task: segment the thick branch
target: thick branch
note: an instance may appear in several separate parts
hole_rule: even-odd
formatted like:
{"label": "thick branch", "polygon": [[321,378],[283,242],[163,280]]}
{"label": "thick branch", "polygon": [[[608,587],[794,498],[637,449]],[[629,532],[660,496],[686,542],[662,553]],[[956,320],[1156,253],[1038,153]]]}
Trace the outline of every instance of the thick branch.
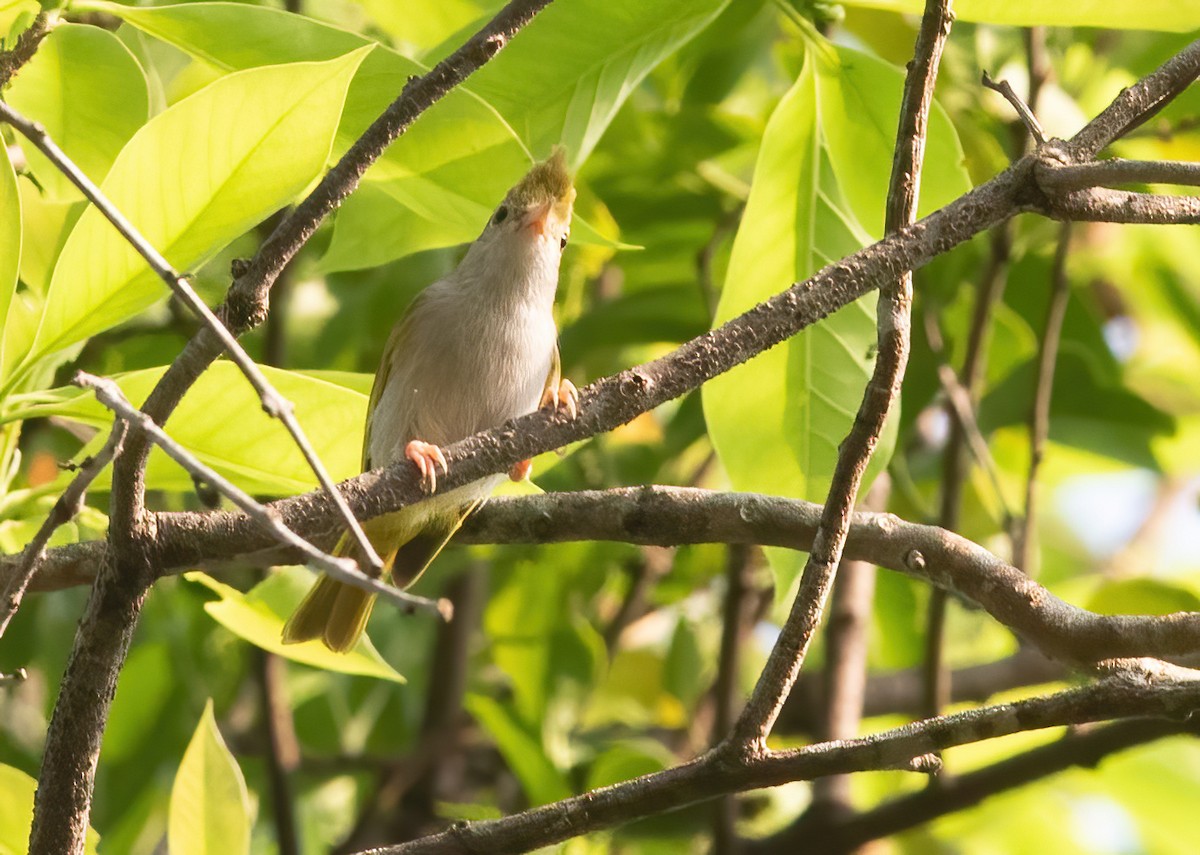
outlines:
{"label": "thick branch", "polygon": [[[857,513],[852,518],[844,555],[924,580],[973,601],[1054,659],[1085,665],[1104,659],[1136,656],[1181,657],[1200,650],[1200,613],[1147,616],[1098,615],[1067,604],[982,547],[954,533],[936,527],[907,522],[891,514]],[[822,506],[792,499],[671,487],[643,487],[494,499],[466,522],[457,539],[466,543],[551,543],[590,540],[668,546],[698,543],[745,543],[810,551]],[[206,562],[258,557],[260,563],[294,563],[299,555],[273,549],[275,540],[244,514],[218,513],[166,513],[155,516],[163,570],[180,573]],[[80,544],[52,550],[31,587],[44,590],[79,584],[88,578],[85,564],[104,560],[103,543],[85,548]],[[271,505],[290,529],[330,540],[336,537],[336,516],[317,491]],[[385,492],[385,482],[410,475],[362,474],[343,486],[361,496],[372,483]],[[384,513],[373,492],[363,496],[371,505],[356,505],[356,512]],[[12,560],[0,565],[11,574]]]}

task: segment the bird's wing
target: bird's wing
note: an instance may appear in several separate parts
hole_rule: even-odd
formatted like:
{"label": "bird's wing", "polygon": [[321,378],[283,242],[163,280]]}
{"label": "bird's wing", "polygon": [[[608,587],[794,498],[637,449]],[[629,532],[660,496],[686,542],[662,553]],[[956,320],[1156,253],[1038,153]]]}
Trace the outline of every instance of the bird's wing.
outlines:
{"label": "bird's wing", "polygon": [[394,326],[386,344],[380,364],[375,376],[369,400],[366,423],[363,437],[362,468],[364,472],[371,469],[370,447],[373,423],[379,401],[390,379],[395,361],[395,353],[402,349],[410,336],[414,318],[426,292],[422,292],[413,299],[401,320]]}

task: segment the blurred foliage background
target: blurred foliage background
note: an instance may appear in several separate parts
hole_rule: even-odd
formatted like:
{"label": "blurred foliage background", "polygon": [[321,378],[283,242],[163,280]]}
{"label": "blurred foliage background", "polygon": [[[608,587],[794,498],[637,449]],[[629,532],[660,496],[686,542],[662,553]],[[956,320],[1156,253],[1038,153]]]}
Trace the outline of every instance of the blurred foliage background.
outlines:
{"label": "blurred foliage background", "polygon": [[[493,61],[419,120],[305,249],[273,291],[271,318],[245,342],[289,397],[335,478],[356,475],[366,395],[388,331],[416,292],[452,267],[509,185],[560,141],[578,170],[577,217],[557,305],[565,372],[580,385],[659,355],[880,236],[897,105],[921,3],[887,0],[840,5],[812,0],[557,0]],[[460,617],[450,628],[377,608],[366,643],[344,658],[277,644],[279,625],[312,577],[300,568],[164,578],[148,599],[105,734],[92,819],[102,853],[196,852],[205,838],[235,851],[338,852],[418,835],[450,821],[499,815],[667,767],[702,751],[712,740],[718,649],[731,561],[745,563],[754,618],[742,639],[741,689],[748,690],[769,648],[802,556],[702,546],[663,551],[618,544],[450,548],[417,590],[454,598]],[[231,260],[252,255],[278,211],[295,201],[414,75],[450,52],[502,5],[496,0],[359,0],[141,5],[79,0],[57,11],[61,23],[2,97],[45,127],[214,305],[224,295]],[[1153,613],[1200,609],[1200,386],[1200,233],[1187,227],[1076,226],[1067,265],[1070,293],[1056,378],[1031,574],[1068,601],[1103,612]],[[19,551],[69,478],[59,467],[102,443],[109,414],[66,383],[76,368],[115,376],[137,404],[197,328],[59,174],[5,128],[10,164],[0,162],[0,549]],[[565,490],[654,483],[762,491],[820,501],[873,358],[873,301],[867,299],[692,395],[535,465],[532,489]],[[1069,136],[1118,92],[1183,47],[1200,21],[1199,2],[1044,4],[1014,0],[1003,11],[963,1],[943,62],[920,205],[931,211],[1003,169],[1025,144],[1008,105],[978,84],[981,69],[1028,90],[1026,24],[1043,23],[1048,68],[1036,109],[1050,133]],[[886,841],[883,852],[1193,852],[1199,841],[1191,815],[1200,791],[1200,747],[1176,736],[1020,788]],[[1059,225],[1023,217],[1006,233],[1005,292],[991,314],[978,416],[996,471],[969,470],[958,531],[1007,557],[1029,466],[1028,416]],[[875,462],[890,475],[888,509],[910,520],[936,522],[948,424],[936,367],[961,364],[976,299],[999,244],[985,234],[917,273],[914,347],[900,411]],[[0,851],[23,851],[43,739],[86,590],[30,597],[0,644],[0,672],[28,669],[28,680],[0,690],[0,806]],[[312,474],[230,365],[220,363],[191,392],[167,428],[205,461],[265,498],[312,489]],[[873,606],[869,669],[918,681],[928,587],[881,572]],[[565,843],[569,853],[709,851],[711,805]],[[1112,150],[1139,158],[1200,159],[1195,88]],[[951,602],[946,658],[954,669],[1003,660],[1018,650],[1013,636],[982,613]],[[738,832],[759,839],[790,825],[810,804],[810,786],[797,784],[740,798]],[[1059,737],[1040,731],[949,751],[948,771],[975,769]],[[202,508],[188,476],[157,456],[147,474],[155,509]],[[924,784],[899,771],[854,780],[854,806],[866,809]],[[107,474],[55,543],[104,537]],[[34,0],[0,0],[0,28],[10,43],[39,9]],[[785,716],[779,741],[810,741],[811,720]],[[866,732],[908,720],[915,711],[898,708],[864,723]],[[1003,697],[1045,690],[1034,672]]]}

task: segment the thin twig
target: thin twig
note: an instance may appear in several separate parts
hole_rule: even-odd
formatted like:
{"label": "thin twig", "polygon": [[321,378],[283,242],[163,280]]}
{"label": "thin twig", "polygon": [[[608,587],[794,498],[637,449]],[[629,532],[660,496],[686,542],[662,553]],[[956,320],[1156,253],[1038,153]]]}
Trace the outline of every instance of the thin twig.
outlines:
{"label": "thin twig", "polygon": [[256,657],[262,707],[261,711],[266,750],[265,762],[275,834],[279,855],[297,855],[301,851],[297,830],[296,813],[291,775],[299,765],[300,752],[287,694],[286,671],[286,659],[259,648]]}
{"label": "thin twig", "polygon": [[[1158,224],[1163,225],[1200,223],[1200,197],[1181,195],[1161,195],[1123,191],[1104,188],[1093,188],[1050,196],[1052,203],[1046,214],[1057,220],[1138,224]],[[1038,170],[1039,184],[1062,168],[1058,163],[1043,163]]]}
{"label": "thin twig", "polygon": [[1168,161],[1147,161],[1113,158],[1085,163],[1056,165],[1053,169],[1047,170],[1042,180],[1050,187],[1059,192],[1097,187],[1113,188],[1128,184],[1160,184],[1186,186],[1200,186],[1200,164],[1192,162]]}
{"label": "thin twig", "polygon": [[1044,144],[1048,139],[1047,135],[1030,108],[1016,93],[1008,82],[1004,80],[998,82],[993,80],[985,70],[982,74],[982,85],[1002,95],[1014,109],[1037,145]]}
{"label": "thin twig", "polygon": [[65,154],[39,124],[22,116],[6,104],[0,101],[0,117],[32,142],[85,196],[103,214],[173,292],[207,327],[249,381],[260,398],[264,412],[283,423],[320,483],[342,514],[347,527],[355,539],[361,555],[365,556],[372,574],[376,577],[382,573],[382,562],[316,453],[294,413],[294,405],[277,391],[235,338],[190,285],[107,198],[103,193]]}
{"label": "thin twig", "polygon": [[[899,393],[910,348],[912,271],[903,271],[881,283],[877,317],[878,347],[875,366],[849,434],[842,441],[820,527],[804,568],[794,605],[734,731],[734,742],[759,752],[798,674],[821,615],[841,559],[858,490],[888,416]],[[904,87],[889,191],[885,231],[891,234],[914,223],[927,126],[938,62],[952,23],[949,0],[928,0]]]}
{"label": "thin twig", "polygon": [[[952,415],[952,424],[959,425],[961,438],[966,442],[972,456],[985,472],[990,482],[1006,526],[1016,517],[1006,498],[999,469],[979,426],[975,413],[978,388],[986,357],[983,331],[987,325],[980,325],[980,336],[970,335],[963,371],[964,381],[960,381],[959,376],[946,360],[944,343],[935,313],[926,310],[923,314],[927,342],[937,361],[936,374]],[[960,479],[958,488],[952,490],[947,483],[943,485],[942,509],[939,522],[944,527],[952,529],[957,527],[958,506],[961,500],[961,480],[966,473],[956,472]],[[979,298],[980,305],[994,307],[994,299],[998,299],[993,282],[1003,282],[1002,275],[989,279]]]}
{"label": "thin twig", "polygon": [[6,579],[0,599],[0,636],[1,638],[21,604],[23,597],[45,554],[47,545],[58,527],[70,521],[82,510],[87,490],[92,482],[120,452],[126,433],[124,423],[115,423],[106,442],[99,451],[81,464],[77,474],[60,496],[33,538],[21,554],[19,565],[15,573]]}
{"label": "thin twig", "polygon": [[340,581],[377,595],[406,611],[422,610],[438,615],[444,620],[451,620],[451,608],[448,601],[436,601],[410,594],[362,573],[353,560],[332,556],[314,547],[282,523],[278,515],[268,507],[261,504],[219,473],[203,464],[182,446],[170,437],[150,418],[131,404],[115,382],[79,371],[73,380],[74,384],[93,391],[97,399],[134,430],[145,434],[168,455],[194,477],[212,486],[265,528],[280,542],[300,551],[308,563]]}
{"label": "thin twig", "polygon": [[1027,573],[1031,572],[1036,529],[1038,486],[1038,476],[1049,434],[1050,408],[1061,333],[1070,291],[1066,267],[1070,242],[1071,226],[1069,222],[1062,224],[1052,270],[1052,280],[1045,325],[1038,349],[1036,379],[1028,426],[1030,452],[1025,494],[1025,506],[1023,520],[1017,528],[1018,535],[1014,545],[1014,565]]}

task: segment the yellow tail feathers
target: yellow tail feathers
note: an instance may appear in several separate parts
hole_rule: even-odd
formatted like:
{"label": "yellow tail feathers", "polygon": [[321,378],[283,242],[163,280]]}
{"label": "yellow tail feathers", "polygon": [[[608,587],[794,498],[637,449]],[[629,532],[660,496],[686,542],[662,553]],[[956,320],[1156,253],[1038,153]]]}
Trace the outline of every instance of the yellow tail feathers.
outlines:
{"label": "yellow tail feathers", "polygon": [[376,599],[375,595],[337,581],[323,573],[285,625],[283,631],[283,642],[287,644],[319,639],[334,652],[346,652],[354,647],[364,630]]}

